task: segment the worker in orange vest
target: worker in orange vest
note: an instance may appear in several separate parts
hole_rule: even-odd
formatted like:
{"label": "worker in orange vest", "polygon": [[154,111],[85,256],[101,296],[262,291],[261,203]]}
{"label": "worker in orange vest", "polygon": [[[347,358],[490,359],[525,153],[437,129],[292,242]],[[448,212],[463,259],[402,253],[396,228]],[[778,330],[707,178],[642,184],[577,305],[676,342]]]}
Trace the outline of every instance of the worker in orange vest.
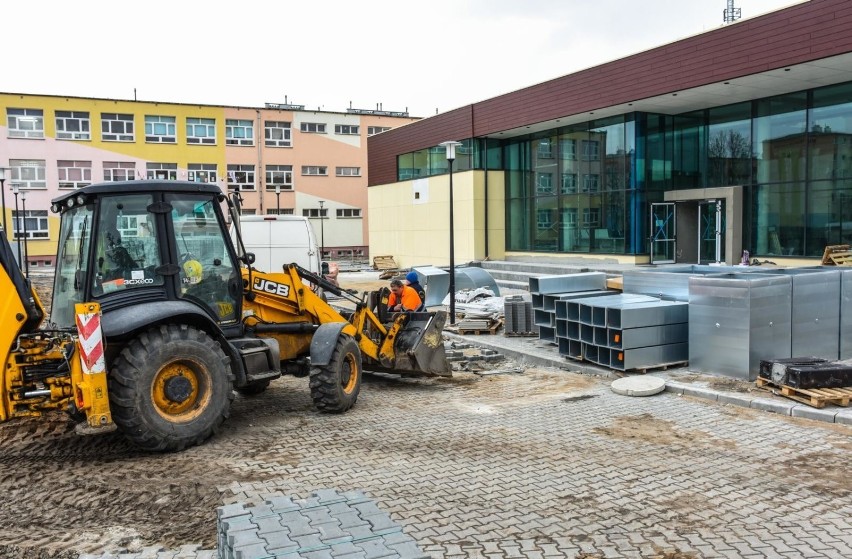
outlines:
{"label": "worker in orange vest", "polygon": [[391,295],[388,300],[388,310],[392,312],[407,312],[420,311],[423,307],[423,303],[417,291],[408,285],[403,284],[402,280],[395,279],[390,282]]}

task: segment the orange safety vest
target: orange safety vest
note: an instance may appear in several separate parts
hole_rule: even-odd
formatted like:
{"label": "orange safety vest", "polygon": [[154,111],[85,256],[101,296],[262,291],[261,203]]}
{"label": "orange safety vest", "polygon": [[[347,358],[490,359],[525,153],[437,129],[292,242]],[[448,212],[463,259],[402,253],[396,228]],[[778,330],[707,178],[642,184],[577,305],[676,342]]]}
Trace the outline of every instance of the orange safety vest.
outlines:
{"label": "orange safety vest", "polygon": [[[422,303],[419,295],[416,290],[404,284],[402,292],[401,299],[404,310],[413,311],[419,309]],[[388,307],[392,308],[398,304],[396,294],[392,292],[389,297],[388,302]]]}

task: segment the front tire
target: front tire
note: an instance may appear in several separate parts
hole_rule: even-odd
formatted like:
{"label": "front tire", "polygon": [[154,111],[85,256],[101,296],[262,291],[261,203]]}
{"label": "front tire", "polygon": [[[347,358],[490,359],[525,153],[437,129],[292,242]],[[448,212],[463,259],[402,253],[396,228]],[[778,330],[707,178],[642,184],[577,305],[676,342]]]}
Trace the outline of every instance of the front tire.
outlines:
{"label": "front tire", "polygon": [[349,335],[341,334],[338,339],[329,363],[325,366],[313,367],[310,374],[310,385],[311,395],[316,408],[321,412],[330,413],[341,413],[350,409],[356,402],[360,389],[363,370],[360,350],[356,341]]}
{"label": "front tire", "polygon": [[164,325],[149,329],[130,342],[117,357],[109,374],[109,395],[113,418],[120,431],[137,446],[150,451],[178,451],[201,443],[213,435],[229,414],[230,404],[234,397],[232,376],[229,360],[216,342],[204,332],[188,325]]}

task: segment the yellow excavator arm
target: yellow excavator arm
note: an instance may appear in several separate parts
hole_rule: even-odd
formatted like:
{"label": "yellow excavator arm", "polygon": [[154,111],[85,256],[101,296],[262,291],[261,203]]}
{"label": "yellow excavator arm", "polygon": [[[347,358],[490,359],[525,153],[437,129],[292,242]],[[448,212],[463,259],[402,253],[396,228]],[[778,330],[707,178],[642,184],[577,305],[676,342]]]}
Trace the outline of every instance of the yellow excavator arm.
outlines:
{"label": "yellow excavator arm", "polygon": [[[315,329],[321,325],[338,323],[342,325],[340,332],[353,337],[368,365],[386,372],[450,375],[450,368],[446,360],[441,334],[447,313],[397,313],[384,322],[379,316],[380,297],[374,296],[375,309],[364,296],[360,299],[295,264],[289,264],[282,273],[262,273],[243,267],[243,281],[249,290],[244,302],[243,319],[248,328],[256,328],[260,335],[274,336],[279,342],[282,360],[292,359],[309,349]],[[355,310],[345,315],[327,303],[308,286],[305,281],[322,286],[325,290],[351,299],[355,304]],[[291,324],[291,328],[279,328],[283,324]],[[297,328],[303,329],[301,337]]]}

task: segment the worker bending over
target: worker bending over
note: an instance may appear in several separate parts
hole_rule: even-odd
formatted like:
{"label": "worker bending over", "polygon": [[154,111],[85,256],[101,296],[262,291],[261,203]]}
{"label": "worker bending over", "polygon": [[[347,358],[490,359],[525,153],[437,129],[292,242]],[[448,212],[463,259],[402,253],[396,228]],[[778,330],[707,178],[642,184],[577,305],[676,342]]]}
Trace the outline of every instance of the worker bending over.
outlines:
{"label": "worker bending over", "polygon": [[395,279],[390,282],[391,295],[388,300],[388,310],[392,312],[411,312],[423,310],[423,304],[417,291],[408,285],[403,284],[402,280]]}

